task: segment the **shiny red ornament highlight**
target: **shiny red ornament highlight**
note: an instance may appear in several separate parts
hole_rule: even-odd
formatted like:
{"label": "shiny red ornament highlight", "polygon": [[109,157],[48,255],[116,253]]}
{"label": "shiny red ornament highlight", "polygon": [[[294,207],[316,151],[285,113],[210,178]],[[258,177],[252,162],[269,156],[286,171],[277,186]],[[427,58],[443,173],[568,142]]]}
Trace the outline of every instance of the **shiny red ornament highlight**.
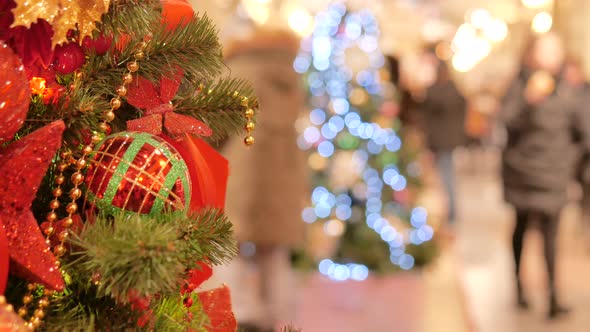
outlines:
{"label": "shiny red ornament highlight", "polygon": [[85,55],[83,50],[81,46],[76,43],[69,43],[64,45],[59,45],[55,48],[54,55],[54,67],[55,71],[62,74],[66,74],[71,73],[80,68],[85,62]]}
{"label": "shiny red ornament highlight", "polygon": [[84,37],[82,44],[83,49],[86,53],[90,52],[94,52],[98,55],[102,55],[106,54],[112,45],[112,37],[107,36],[102,34],[93,39],[89,36]]}
{"label": "shiny red ornament highlight", "polygon": [[30,101],[30,92],[29,83],[22,63],[17,55],[7,45],[0,41],[0,137],[0,143],[10,140],[24,122],[28,109]]}
{"label": "shiny red ornament highlight", "polygon": [[176,29],[180,25],[186,25],[192,18],[193,20],[194,13],[193,9],[189,2],[185,0],[161,0],[162,8],[162,22],[166,25],[168,30],[172,30]]}

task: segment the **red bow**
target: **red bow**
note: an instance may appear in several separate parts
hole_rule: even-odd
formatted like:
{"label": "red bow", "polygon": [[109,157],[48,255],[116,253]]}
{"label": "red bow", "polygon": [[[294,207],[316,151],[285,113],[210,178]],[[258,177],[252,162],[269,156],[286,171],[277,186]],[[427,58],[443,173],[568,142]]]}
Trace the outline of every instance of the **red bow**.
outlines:
{"label": "red bow", "polygon": [[147,132],[154,135],[161,135],[163,126],[169,134],[175,138],[180,135],[186,133],[202,136],[210,136],[213,132],[206,124],[190,116],[174,113],[174,107],[171,101],[176,94],[180,85],[181,80],[184,74],[179,68],[173,75],[162,75],[158,88],[147,79],[139,76],[136,79],[128,88],[127,99],[130,104],[138,108],[145,110],[143,118],[127,121],[128,130],[135,131]]}

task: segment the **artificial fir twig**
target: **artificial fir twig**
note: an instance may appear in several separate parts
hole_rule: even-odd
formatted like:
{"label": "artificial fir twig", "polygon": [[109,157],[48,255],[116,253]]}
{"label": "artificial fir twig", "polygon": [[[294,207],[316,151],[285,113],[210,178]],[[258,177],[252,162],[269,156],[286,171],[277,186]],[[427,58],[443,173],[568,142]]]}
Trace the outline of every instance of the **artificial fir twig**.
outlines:
{"label": "artificial fir twig", "polygon": [[[175,101],[175,108],[177,112],[192,116],[204,122],[212,129],[213,133],[211,139],[215,141],[244,131],[243,127],[246,121],[244,113],[244,106],[241,105],[241,98],[244,97],[248,98],[250,108],[258,108],[258,103],[253,90],[249,84],[243,80],[232,78],[224,78],[208,86],[205,86],[201,93],[184,98],[180,97]],[[236,91],[240,94],[237,96],[233,96]]]}
{"label": "artificial fir twig", "polygon": [[121,215],[111,219],[100,216],[94,223],[87,223],[81,233],[72,237],[71,241],[72,247],[71,260],[66,266],[66,270],[83,280],[90,280],[95,275],[100,275],[97,291],[97,296],[110,296],[125,303],[131,291],[141,295],[151,295],[157,293],[164,295],[178,291],[184,276],[185,269],[194,267],[198,261],[207,260],[214,264],[225,261],[236,254],[236,246],[232,238],[231,223],[219,211],[211,210],[189,218],[182,212],[167,213],[156,217],[133,215]]}
{"label": "artificial fir twig", "polygon": [[[161,299],[156,305],[152,306],[154,318],[153,323],[153,330],[158,331],[171,332],[182,331],[207,332],[206,328],[209,323],[209,319],[203,310],[197,294],[192,293],[191,296],[193,303],[189,309],[186,308],[181,297],[170,297]],[[190,319],[187,319],[187,312],[190,312]]]}

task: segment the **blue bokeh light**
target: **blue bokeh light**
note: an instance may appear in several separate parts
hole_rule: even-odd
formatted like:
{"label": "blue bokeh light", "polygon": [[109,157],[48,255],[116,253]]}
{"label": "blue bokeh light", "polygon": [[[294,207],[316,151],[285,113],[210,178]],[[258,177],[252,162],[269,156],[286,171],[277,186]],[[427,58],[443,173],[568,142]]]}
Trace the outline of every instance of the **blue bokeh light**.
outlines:
{"label": "blue bokeh light", "polygon": [[[304,150],[315,151],[325,159],[333,156],[337,147],[355,148],[350,162],[354,163],[355,176],[360,175],[360,179],[349,188],[335,188],[333,192],[322,186],[316,187],[311,196],[313,205],[304,209],[301,216],[304,222],[311,223],[336,217],[340,220],[349,222],[364,217],[367,226],[374,230],[390,248],[390,261],[404,269],[411,269],[415,263],[414,258],[405,252],[406,243],[419,244],[432,239],[433,229],[427,224],[428,218],[425,208],[415,207],[410,214],[410,228],[402,234],[388,220],[407,219],[406,207],[385,195],[384,189],[387,185],[395,191],[404,191],[409,181],[395,165],[389,165],[382,170],[374,169],[374,157],[385,152],[394,153],[402,149],[402,140],[392,128],[383,128],[354,106],[363,104],[349,101],[350,92],[360,85],[369,96],[371,103],[383,100],[384,92],[379,71],[385,64],[385,57],[379,48],[380,33],[376,17],[367,9],[348,14],[344,3],[335,3],[316,15],[314,33],[302,41],[300,51],[292,65],[297,73],[306,73],[313,109],[309,114],[309,127],[304,129],[297,139],[298,146]],[[341,264],[325,258],[318,265],[319,272],[333,280],[365,280],[369,274],[367,266],[355,263]],[[368,56],[367,66],[359,70],[346,67],[350,63],[347,59],[349,48],[356,48]],[[421,174],[419,163],[411,163],[401,170],[413,178]]]}

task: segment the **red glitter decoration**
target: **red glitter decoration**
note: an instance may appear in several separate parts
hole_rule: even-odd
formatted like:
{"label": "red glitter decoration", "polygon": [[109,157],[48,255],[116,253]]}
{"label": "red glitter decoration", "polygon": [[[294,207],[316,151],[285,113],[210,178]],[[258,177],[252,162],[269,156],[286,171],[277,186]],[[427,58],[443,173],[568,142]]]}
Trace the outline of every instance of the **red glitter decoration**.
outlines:
{"label": "red glitter decoration", "polygon": [[204,311],[209,318],[210,324],[206,329],[210,332],[234,332],[237,328],[237,323],[231,307],[231,301],[230,290],[225,284],[224,286],[208,291],[198,293],[198,296]]}
{"label": "red glitter decoration", "polygon": [[4,304],[0,304],[0,332],[25,332],[30,331],[26,326],[24,320],[15,313],[14,309],[9,309],[8,305]]}
{"label": "red glitter decoration", "polygon": [[56,259],[50,251],[30,209],[41,181],[54,155],[61,145],[62,135],[66,125],[60,119],[30,134],[10,145],[0,152],[0,223],[7,237],[11,260],[11,272],[32,282],[40,283],[51,289],[61,291],[64,287],[64,282],[60,270],[55,268]]}
{"label": "red glitter decoration", "polygon": [[2,73],[0,77],[0,143],[12,139],[15,133],[23,123],[27,113],[30,101],[30,93],[29,82],[20,59],[7,45],[0,41],[0,73]]}
{"label": "red glitter decoration", "polygon": [[146,78],[137,76],[133,83],[128,86],[127,99],[130,104],[138,108],[145,109],[144,117],[126,122],[129,130],[147,132],[154,135],[161,135],[163,126],[172,137],[177,137],[185,133],[193,134],[201,136],[210,136],[212,133],[211,129],[204,123],[190,116],[174,113],[174,107],[171,101],[176,94],[180,85],[181,80],[184,74],[179,68],[174,73],[163,75],[157,87]]}
{"label": "red glitter decoration", "polygon": [[0,294],[3,294],[5,289],[6,284],[8,275],[9,261],[9,253],[8,244],[3,227],[0,227]]}

